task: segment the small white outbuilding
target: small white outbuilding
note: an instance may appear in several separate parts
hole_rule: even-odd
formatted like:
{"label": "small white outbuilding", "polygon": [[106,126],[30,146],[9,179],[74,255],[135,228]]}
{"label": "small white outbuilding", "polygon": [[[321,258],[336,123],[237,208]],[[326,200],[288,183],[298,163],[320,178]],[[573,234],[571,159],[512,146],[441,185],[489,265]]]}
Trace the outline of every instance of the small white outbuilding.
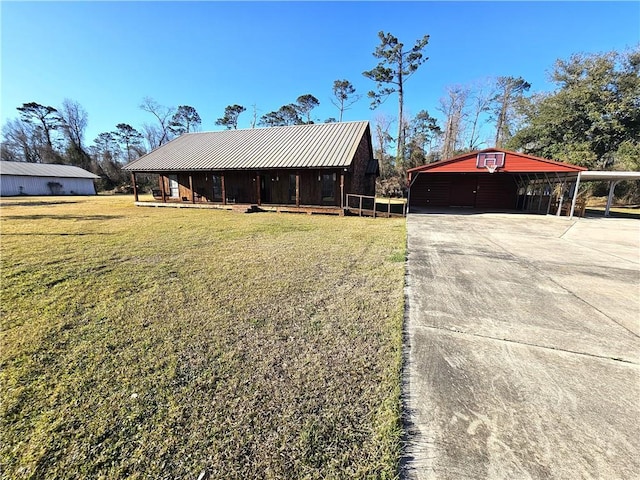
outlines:
{"label": "small white outbuilding", "polygon": [[32,163],[22,162],[0,161],[0,196],[35,195],[39,196],[54,195],[95,195],[96,193],[94,181],[100,177],[79,167],[67,165]]}

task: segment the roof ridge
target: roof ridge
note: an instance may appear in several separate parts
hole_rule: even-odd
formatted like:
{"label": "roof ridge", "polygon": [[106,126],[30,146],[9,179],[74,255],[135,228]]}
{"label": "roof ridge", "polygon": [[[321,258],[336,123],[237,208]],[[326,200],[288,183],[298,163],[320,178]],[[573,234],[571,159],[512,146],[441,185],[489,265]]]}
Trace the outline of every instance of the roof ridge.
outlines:
{"label": "roof ridge", "polygon": [[347,124],[362,123],[369,123],[369,120],[352,120],[354,121],[334,122],[327,122],[306,124],[292,125],[263,126],[259,126],[246,128],[229,129],[215,130],[211,130],[196,132],[187,132],[181,135],[218,133],[229,132],[235,132],[259,130],[274,129],[296,128],[313,127]]}

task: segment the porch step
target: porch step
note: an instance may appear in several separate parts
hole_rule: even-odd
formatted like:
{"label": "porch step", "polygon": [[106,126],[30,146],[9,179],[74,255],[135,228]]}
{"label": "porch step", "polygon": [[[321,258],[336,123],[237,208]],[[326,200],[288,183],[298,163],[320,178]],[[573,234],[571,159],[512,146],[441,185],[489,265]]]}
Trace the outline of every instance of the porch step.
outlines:
{"label": "porch step", "polygon": [[256,205],[239,204],[237,205],[232,205],[231,208],[232,211],[240,213],[252,213],[260,211],[260,208]]}

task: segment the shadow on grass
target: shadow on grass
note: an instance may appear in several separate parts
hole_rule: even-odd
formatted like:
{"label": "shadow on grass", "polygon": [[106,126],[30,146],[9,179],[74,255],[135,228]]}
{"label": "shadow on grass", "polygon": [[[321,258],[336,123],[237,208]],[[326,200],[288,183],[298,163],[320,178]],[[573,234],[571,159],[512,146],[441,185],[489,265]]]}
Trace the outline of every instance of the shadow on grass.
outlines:
{"label": "shadow on grass", "polygon": [[[619,218],[636,219],[640,219],[640,213],[624,212],[614,211],[610,211],[609,218]],[[587,208],[585,211],[585,217],[589,217],[602,218],[604,217],[604,210],[595,209]]]}
{"label": "shadow on grass", "polygon": [[2,236],[6,237],[13,236],[88,236],[99,235],[99,236],[116,235],[113,233],[105,233],[101,232],[91,233],[47,233],[32,232],[28,233],[2,233]]}
{"label": "shadow on grass", "polygon": [[123,216],[115,215],[66,215],[44,214],[35,214],[31,215],[8,215],[3,217],[4,219],[11,220],[40,220],[44,219],[63,220],[70,220],[93,221],[117,219],[125,218]]}
{"label": "shadow on grass", "polygon": [[49,201],[51,202],[43,201],[31,201],[17,202],[5,201],[0,203],[0,207],[19,206],[39,206],[58,205],[62,205],[75,204],[79,202],[75,201]]}

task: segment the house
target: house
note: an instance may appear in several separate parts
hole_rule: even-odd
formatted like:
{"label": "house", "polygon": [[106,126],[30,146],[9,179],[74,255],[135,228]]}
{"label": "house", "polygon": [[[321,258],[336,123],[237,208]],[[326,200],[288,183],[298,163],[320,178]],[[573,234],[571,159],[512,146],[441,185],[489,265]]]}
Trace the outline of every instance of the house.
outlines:
{"label": "house", "polygon": [[[159,174],[159,188],[153,192],[156,206],[181,205],[223,207],[234,205],[252,205],[279,211],[298,211],[330,213],[341,213],[347,194],[375,195],[375,181],[379,171],[377,162],[373,157],[369,122],[360,121],[193,133],[184,134],[125,166],[123,170],[131,172],[133,184],[137,173]],[[145,205],[149,202],[139,202],[137,188],[134,192],[137,205]]]}
{"label": "house", "polygon": [[409,209],[414,211],[427,207],[462,207],[487,210],[521,210],[540,213],[559,213],[571,196],[580,173],[587,168],[501,149],[493,148],[468,153],[452,158],[414,168],[408,170],[409,198]]}
{"label": "house", "polygon": [[96,195],[94,181],[100,177],[78,167],[66,165],[20,162],[0,161],[0,196],[37,195]]}

